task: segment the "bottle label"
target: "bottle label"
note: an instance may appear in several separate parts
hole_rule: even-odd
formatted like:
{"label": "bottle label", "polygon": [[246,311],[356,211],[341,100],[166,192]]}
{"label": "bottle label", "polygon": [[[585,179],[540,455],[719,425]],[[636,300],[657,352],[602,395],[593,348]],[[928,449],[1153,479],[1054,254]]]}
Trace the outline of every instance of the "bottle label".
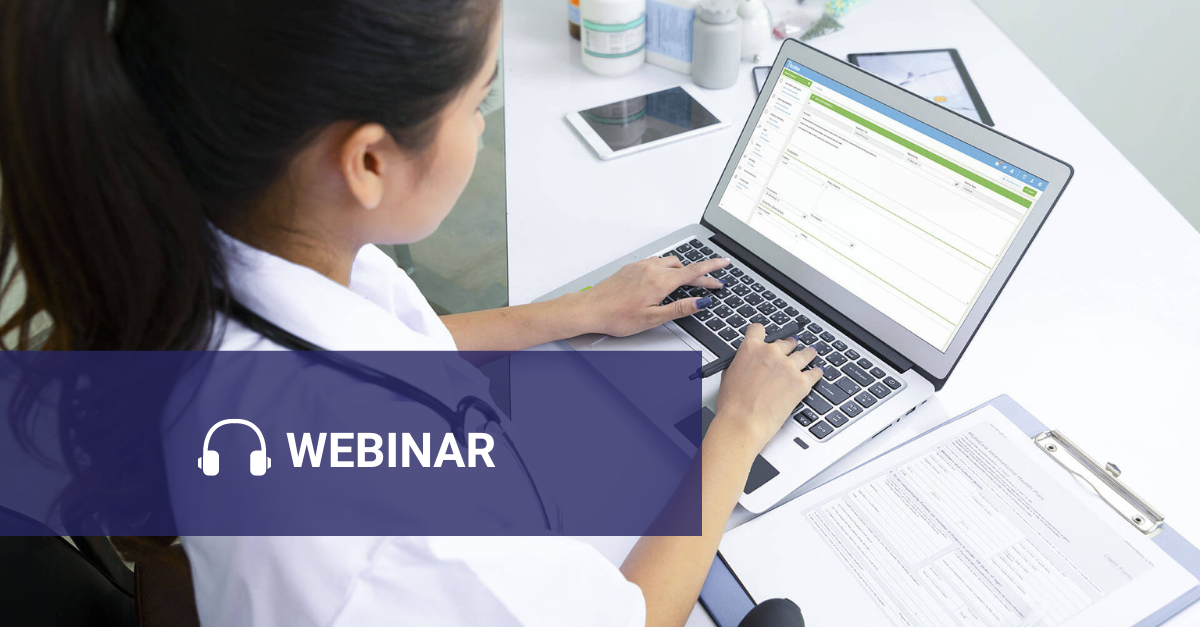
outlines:
{"label": "bottle label", "polygon": [[630,56],[641,52],[645,46],[646,29],[645,25],[646,17],[644,14],[635,20],[624,24],[600,24],[584,19],[582,23],[581,37],[584,54],[602,58],[614,58]]}
{"label": "bottle label", "polygon": [[579,25],[581,20],[580,17],[580,11],[579,0],[568,0],[568,19],[570,24]]}
{"label": "bottle label", "polygon": [[693,25],[696,11],[653,0],[647,0],[647,17],[646,48],[648,53],[656,53],[686,63],[692,63],[693,33]]}

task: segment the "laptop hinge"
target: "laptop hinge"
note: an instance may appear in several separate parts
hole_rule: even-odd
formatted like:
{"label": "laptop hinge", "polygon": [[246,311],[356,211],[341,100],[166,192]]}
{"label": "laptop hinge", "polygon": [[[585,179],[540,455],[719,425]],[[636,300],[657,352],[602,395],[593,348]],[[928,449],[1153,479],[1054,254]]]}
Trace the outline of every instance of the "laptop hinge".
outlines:
{"label": "laptop hinge", "polygon": [[702,225],[714,233],[712,240],[740,261],[771,282],[849,336],[900,372],[904,372],[914,367],[914,364],[844,315],[783,274],[715,228],[712,224],[702,221]]}

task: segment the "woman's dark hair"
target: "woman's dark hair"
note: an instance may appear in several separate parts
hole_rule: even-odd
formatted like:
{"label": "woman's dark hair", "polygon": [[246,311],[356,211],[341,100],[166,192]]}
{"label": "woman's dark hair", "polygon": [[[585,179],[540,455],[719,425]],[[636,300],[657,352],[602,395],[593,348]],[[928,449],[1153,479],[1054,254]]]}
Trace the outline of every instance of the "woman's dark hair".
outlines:
{"label": "woman's dark hair", "polygon": [[23,306],[0,325],[0,338],[17,332],[19,348],[27,348],[33,316],[44,311],[53,323],[46,349],[170,350],[203,348],[208,344],[224,271],[208,222],[227,226],[245,218],[294,157],[319,131],[340,120],[383,124],[401,147],[419,152],[431,139],[441,111],[482,68],[498,0],[130,0],[111,8],[107,0],[3,0],[0,4],[0,178],[3,182],[0,258],[17,266],[5,274],[2,294],[12,294],[22,278],[27,292]]}
{"label": "woman's dark hair", "polygon": [[[418,153],[431,141],[443,110],[482,69],[499,0],[131,0],[111,6],[107,0],[0,0],[0,261],[5,262],[0,297],[24,296],[22,305],[0,324],[0,339],[16,337],[15,348],[29,349],[35,316],[48,316],[52,328],[43,348],[58,350],[202,350],[213,342],[214,312],[223,310],[224,265],[209,223],[234,226],[253,212],[296,155],[323,129],[342,121],[382,124],[402,148]],[[60,417],[60,435],[87,464],[72,468],[79,488],[139,490],[139,486],[87,486],[90,469],[122,463],[84,434],[112,433],[114,426],[158,444],[158,425],[117,424],[126,417],[75,412],[70,420]],[[79,374],[93,385],[103,373]],[[18,411],[12,413],[14,429],[20,431]],[[72,389],[58,389],[61,399],[70,397]]]}

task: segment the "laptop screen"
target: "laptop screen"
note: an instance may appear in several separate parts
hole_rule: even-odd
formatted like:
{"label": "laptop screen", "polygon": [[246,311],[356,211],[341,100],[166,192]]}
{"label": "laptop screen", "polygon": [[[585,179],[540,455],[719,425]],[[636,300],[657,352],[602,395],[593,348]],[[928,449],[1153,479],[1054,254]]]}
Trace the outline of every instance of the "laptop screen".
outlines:
{"label": "laptop screen", "polygon": [[1049,182],[927,125],[793,61],[787,60],[717,206],[937,349],[945,353],[1021,229],[1049,188]]}

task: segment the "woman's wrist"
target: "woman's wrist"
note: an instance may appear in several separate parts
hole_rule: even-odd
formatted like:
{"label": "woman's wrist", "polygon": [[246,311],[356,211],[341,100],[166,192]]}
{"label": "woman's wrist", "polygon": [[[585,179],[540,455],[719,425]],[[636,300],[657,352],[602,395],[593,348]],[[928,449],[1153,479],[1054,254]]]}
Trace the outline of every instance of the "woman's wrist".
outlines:
{"label": "woman's wrist", "polygon": [[547,314],[553,319],[553,323],[559,331],[560,339],[565,339],[589,333],[600,332],[595,309],[591,305],[585,292],[573,292],[554,299],[546,303],[552,308]]}
{"label": "woman's wrist", "polygon": [[753,420],[746,416],[737,414],[737,409],[722,409],[714,418],[704,438],[705,446],[708,447],[710,442],[722,452],[733,456],[746,462],[748,472],[748,466],[761,451],[772,434],[758,433],[754,426],[764,421]]}

